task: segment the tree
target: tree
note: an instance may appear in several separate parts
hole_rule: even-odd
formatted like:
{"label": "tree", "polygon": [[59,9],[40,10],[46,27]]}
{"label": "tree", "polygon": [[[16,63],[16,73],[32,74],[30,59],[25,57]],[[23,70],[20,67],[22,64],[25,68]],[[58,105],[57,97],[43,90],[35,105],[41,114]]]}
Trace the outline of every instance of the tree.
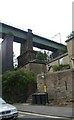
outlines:
{"label": "tree", "polygon": [[8,71],[3,74],[2,81],[2,88],[3,98],[8,102],[13,102],[11,103],[18,102],[25,102],[28,96],[33,93],[36,89],[36,77],[34,73],[30,71],[24,71],[24,69],[19,69],[12,71]]}
{"label": "tree", "polygon": [[38,51],[36,55],[36,59],[39,60],[48,60],[48,56],[45,50],[44,53],[40,51]]}
{"label": "tree", "polygon": [[73,30],[70,34],[70,35],[67,36],[68,39],[72,38],[73,36],[74,38],[74,32]]}

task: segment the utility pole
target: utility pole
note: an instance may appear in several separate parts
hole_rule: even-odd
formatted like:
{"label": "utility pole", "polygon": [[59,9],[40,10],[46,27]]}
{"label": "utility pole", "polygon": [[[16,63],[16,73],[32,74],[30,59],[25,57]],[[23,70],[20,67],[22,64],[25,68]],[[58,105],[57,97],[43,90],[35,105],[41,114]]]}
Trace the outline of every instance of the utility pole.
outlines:
{"label": "utility pole", "polygon": [[51,39],[54,38],[59,35],[60,42],[61,44],[61,35],[62,34],[58,33],[52,37],[51,38]]}

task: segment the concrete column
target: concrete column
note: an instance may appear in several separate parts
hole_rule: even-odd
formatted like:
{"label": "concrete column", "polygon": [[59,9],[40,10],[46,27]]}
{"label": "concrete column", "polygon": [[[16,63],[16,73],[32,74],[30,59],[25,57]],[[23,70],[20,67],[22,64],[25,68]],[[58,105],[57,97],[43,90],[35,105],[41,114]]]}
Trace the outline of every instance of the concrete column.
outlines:
{"label": "concrete column", "polygon": [[13,68],[13,41],[14,37],[9,35],[6,35],[5,38],[2,43],[2,72],[9,70],[12,70]]}
{"label": "concrete column", "polygon": [[33,51],[33,45],[32,34],[32,30],[28,29],[27,38],[26,44],[27,43],[26,49],[30,51]]}
{"label": "concrete column", "polygon": [[0,46],[0,95],[2,98],[2,52],[1,43]]}
{"label": "concrete column", "polygon": [[20,50],[21,55],[25,53],[27,51],[33,51],[33,45],[32,34],[32,30],[28,29],[27,36],[26,37],[26,41],[22,44],[21,45],[21,52]]}
{"label": "concrete column", "polygon": [[20,67],[21,66],[22,67],[32,60],[33,60],[33,54],[34,56],[33,49],[33,42],[32,35],[33,37],[32,30],[28,29],[28,32],[27,33],[25,42],[21,44],[21,46],[20,53],[21,53],[19,57],[18,58],[18,66]]}
{"label": "concrete column", "polygon": [[21,43],[20,51],[20,55],[24,54],[26,51],[26,41],[25,43]]}

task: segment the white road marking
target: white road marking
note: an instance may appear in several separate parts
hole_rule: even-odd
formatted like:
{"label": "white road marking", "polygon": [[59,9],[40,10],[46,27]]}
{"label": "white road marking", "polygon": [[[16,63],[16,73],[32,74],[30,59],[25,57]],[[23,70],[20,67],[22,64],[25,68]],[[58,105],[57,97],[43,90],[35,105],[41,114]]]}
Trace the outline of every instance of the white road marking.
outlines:
{"label": "white road marking", "polygon": [[27,103],[24,103],[21,105],[27,105],[27,106],[31,104]]}
{"label": "white road marking", "polygon": [[18,118],[23,117],[26,115],[24,114],[20,114],[19,113]]}
{"label": "white road marking", "polygon": [[70,120],[70,118],[61,117],[55,116],[53,116],[41,114],[34,113],[26,112],[19,111],[19,113],[25,115],[25,114],[28,115],[38,116],[43,117],[52,118],[63,119],[67,119],[68,120],[69,119]]}

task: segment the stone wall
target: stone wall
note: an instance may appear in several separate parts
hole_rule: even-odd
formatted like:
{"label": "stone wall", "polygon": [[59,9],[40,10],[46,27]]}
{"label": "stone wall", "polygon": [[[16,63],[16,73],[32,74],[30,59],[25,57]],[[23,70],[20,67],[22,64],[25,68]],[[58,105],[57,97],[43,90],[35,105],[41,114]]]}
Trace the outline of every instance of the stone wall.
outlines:
{"label": "stone wall", "polygon": [[70,63],[69,63],[72,69],[74,66],[74,38],[72,38],[66,41],[67,43],[67,47],[69,59]]}
{"label": "stone wall", "polygon": [[[64,53],[66,54],[61,55],[50,61],[50,66],[52,66],[62,64],[69,64],[72,69],[73,67],[72,68],[70,64],[73,64],[70,62],[72,62],[70,58],[69,60],[69,56],[68,53]],[[55,71],[52,69],[54,68],[50,69],[50,73],[51,72]]]}
{"label": "stone wall", "polygon": [[25,65],[24,68],[25,70],[29,70],[34,72],[36,74],[40,74],[44,72],[47,72],[47,69],[45,64],[33,63],[29,63]]}
{"label": "stone wall", "polygon": [[53,65],[57,65],[62,63],[60,62],[62,59],[63,64],[69,64],[71,68],[74,68],[74,38],[72,38],[66,41],[67,45],[67,53],[65,53],[51,60],[50,63],[51,67]]}
{"label": "stone wall", "polygon": [[48,97],[49,95],[49,100],[61,101],[64,100],[70,101],[72,99],[73,95],[72,94],[73,89],[72,85],[73,87],[74,76],[73,78],[74,74],[74,70],[72,69],[68,69],[70,70],[66,70],[58,72],[51,73],[45,74],[45,78],[43,79],[41,74],[40,73],[37,77],[37,84],[38,92],[44,92],[43,88],[44,84],[45,83],[47,87]]}

